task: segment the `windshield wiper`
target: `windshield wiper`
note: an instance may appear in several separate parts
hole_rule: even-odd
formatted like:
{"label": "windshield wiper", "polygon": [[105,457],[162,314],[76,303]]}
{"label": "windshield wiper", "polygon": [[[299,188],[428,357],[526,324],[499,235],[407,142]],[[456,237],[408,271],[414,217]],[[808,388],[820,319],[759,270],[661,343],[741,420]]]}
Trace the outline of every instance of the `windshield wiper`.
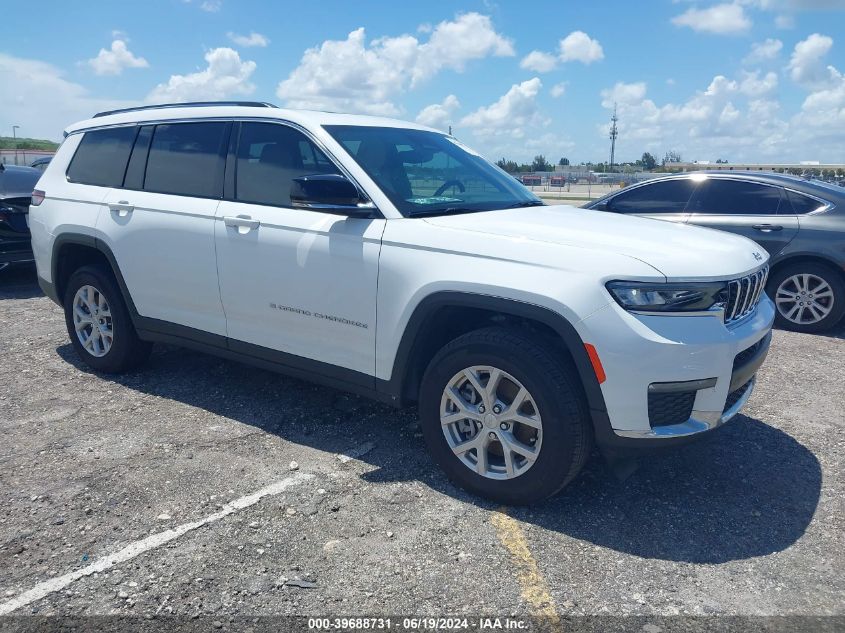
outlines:
{"label": "windshield wiper", "polygon": [[408,217],[436,216],[445,215],[467,213],[485,211],[481,209],[469,207],[447,207],[449,208],[429,209],[421,209],[409,212]]}
{"label": "windshield wiper", "polygon": [[525,208],[539,206],[546,206],[544,202],[540,200],[534,201],[526,201],[520,202],[504,207],[509,209],[518,208]]}

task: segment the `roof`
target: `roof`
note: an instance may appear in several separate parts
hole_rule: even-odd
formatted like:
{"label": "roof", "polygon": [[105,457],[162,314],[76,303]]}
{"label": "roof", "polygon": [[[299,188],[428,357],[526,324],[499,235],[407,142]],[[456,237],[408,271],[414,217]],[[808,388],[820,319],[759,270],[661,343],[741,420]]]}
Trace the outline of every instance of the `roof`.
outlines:
{"label": "roof", "polygon": [[152,121],[213,118],[247,118],[278,119],[309,127],[328,125],[344,125],[398,127],[440,132],[431,128],[414,123],[391,118],[306,110],[297,110],[269,107],[262,105],[214,105],[210,104],[196,105],[165,104],[137,110],[130,110],[111,113],[101,113],[97,116],[72,124],[66,128],[65,133],[70,134],[92,128]]}
{"label": "roof", "polygon": [[[743,180],[753,182],[759,182],[784,187],[828,200],[836,204],[845,206],[845,188],[815,180],[810,180],[787,174],[782,174],[771,172],[745,171],[726,171],[703,170],[697,171],[668,174],[655,178],[641,181],[630,186],[630,188],[639,187],[662,180],[683,179],[697,176],[718,179]],[[585,205],[587,208],[616,195],[625,189],[612,191],[604,196]]]}

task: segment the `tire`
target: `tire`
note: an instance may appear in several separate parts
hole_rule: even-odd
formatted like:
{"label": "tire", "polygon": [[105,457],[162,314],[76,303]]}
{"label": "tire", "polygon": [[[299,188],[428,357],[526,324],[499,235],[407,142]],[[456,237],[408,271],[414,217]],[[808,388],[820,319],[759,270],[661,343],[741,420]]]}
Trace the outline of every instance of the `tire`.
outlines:
{"label": "tire", "polygon": [[[69,278],[63,302],[66,324],[70,340],[79,358],[96,371],[107,373],[121,373],[134,369],[147,360],[153,345],[139,339],[132,323],[128,310],[112,274],[94,266],[85,266],[75,271]],[[77,292],[81,292],[80,318],[81,334],[77,335],[77,323],[74,317],[74,305],[77,301]],[[94,334],[94,318],[103,323],[101,332],[111,331],[111,342],[105,334]],[[95,305],[98,312],[91,314],[88,305]],[[89,294],[93,288],[93,299]],[[83,337],[88,345],[83,344]]]}
{"label": "tire", "polygon": [[[767,286],[767,292],[776,305],[776,324],[781,328],[804,333],[815,333],[825,331],[836,325],[842,318],[845,313],[845,282],[841,273],[824,264],[812,262],[802,262],[781,267],[771,276]],[[806,298],[814,303],[812,308],[807,307],[803,308],[789,296],[795,294],[805,286],[808,290]],[[810,299],[814,289],[821,289],[826,294],[822,297],[816,296]],[[823,318],[818,318],[825,308],[828,312]],[[797,309],[797,314],[789,315]]]}
{"label": "tire", "polygon": [[[468,491],[497,502],[512,505],[530,504],[554,495],[574,479],[588,459],[592,448],[592,426],[578,376],[573,366],[552,352],[554,348],[542,339],[529,333],[497,327],[491,327],[468,333],[447,344],[434,356],[423,377],[419,396],[419,412],[423,434],[430,453],[451,480]],[[470,439],[482,442],[499,432],[494,428],[502,423],[495,420],[477,421],[462,420],[450,425],[441,425],[441,414],[460,417],[457,401],[445,391],[466,375],[457,376],[466,368],[491,368],[504,372],[499,389],[506,406],[499,420],[506,419],[516,397],[507,400],[507,389],[512,394],[521,386],[529,393],[522,408],[515,409],[522,418],[541,422],[541,438],[531,427],[505,422],[510,429],[509,442],[521,437],[520,450],[533,444],[537,451],[535,459],[529,460],[511,451],[513,475],[507,472],[503,440],[489,443],[485,465],[478,464],[478,448],[463,452],[460,458],[451,447],[465,436],[456,429],[463,428]],[[469,381],[455,393],[473,393],[477,404],[481,403],[481,392],[468,388]],[[477,471],[482,467],[501,471],[484,476]],[[483,370],[472,371],[478,381],[484,378]],[[490,386],[488,373],[486,383],[478,382],[482,386]],[[477,415],[480,409],[477,405],[472,414]]]}

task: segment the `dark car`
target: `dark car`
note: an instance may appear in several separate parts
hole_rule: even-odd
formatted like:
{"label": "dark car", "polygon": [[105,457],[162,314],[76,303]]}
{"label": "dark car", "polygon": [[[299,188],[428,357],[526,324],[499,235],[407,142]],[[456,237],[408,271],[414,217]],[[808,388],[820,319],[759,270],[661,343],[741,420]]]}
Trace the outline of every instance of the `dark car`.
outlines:
{"label": "dark car", "polygon": [[719,229],[748,237],[762,246],[771,256],[767,292],[777,306],[777,322],[781,327],[804,332],[818,332],[831,328],[840,321],[845,313],[845,191],[839,187],[775,173],[737,172],[695,172],[654,179],[612,193],[584,206],[590,209],[637,215]]}
{"label": "dark car", "polygon": [[35,168],[19,166],[7,166],[0,163],[0,271],[12,264],[32,262],[33,258],[28,221],[29,208],[32,192],[42,172]]}

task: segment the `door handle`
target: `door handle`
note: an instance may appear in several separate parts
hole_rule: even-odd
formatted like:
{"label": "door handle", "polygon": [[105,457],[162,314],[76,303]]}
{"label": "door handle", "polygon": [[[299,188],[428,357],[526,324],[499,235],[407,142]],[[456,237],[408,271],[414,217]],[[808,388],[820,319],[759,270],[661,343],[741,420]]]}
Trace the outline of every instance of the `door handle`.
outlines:
{"label": "door handle", "polygon": [[122,200],[116,203],[108,203],[109,211],[116,213],[120,217],[125,217],[134,211],[134,205],[129,204],[127,200]]}
{"label": "door handle", "polygon": [[260,225],[260,221],[244,215],[237,216],[224,216],[223,218],[225,226],[237,228],[240,233],[245,233],[253,229],[257,229]]}
{"label": "door handle", "polygon": [[758,224],[751,227],[757,230],[764,232],[781,231],[784,227],[780,225],[764,224]]}

